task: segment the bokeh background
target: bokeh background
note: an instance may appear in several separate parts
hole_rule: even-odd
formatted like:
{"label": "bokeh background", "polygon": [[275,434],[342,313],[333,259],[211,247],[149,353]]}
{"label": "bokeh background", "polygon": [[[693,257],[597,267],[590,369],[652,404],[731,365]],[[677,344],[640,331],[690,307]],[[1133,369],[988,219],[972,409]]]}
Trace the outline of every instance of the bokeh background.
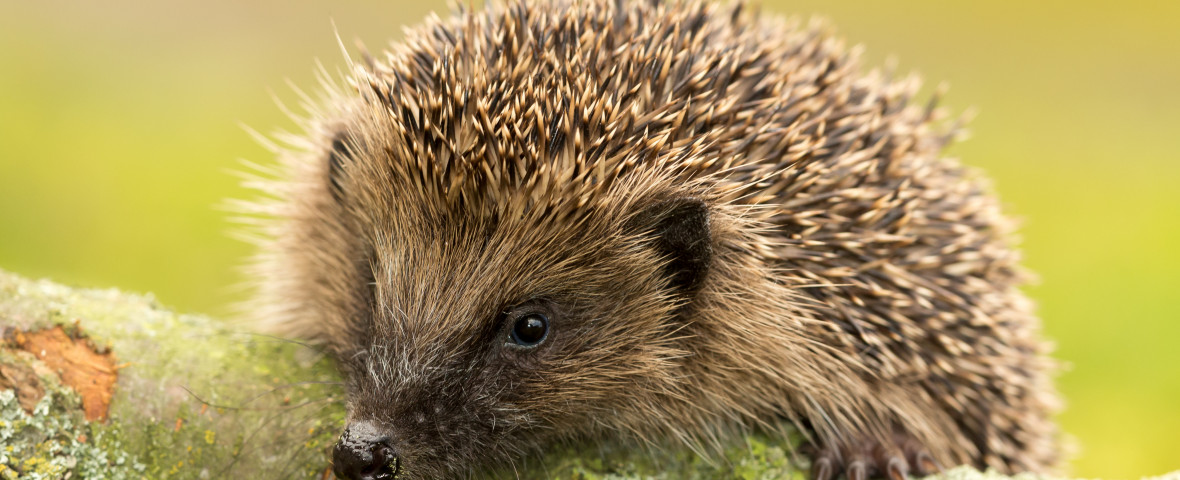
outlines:
{"label": "bokeh background", "polygon": [[[853,44],[865,43],[867,66],[896,57],[902,71],[920,70],[930,87],[944,81],[952,87],[943,103],[956,112],[977,109],[971,139],[954,147],[952,153],[991,174],[1009,212],[1022,218],[1026,263],[1042,277],[1030,290],[1069,370],[1059,380],[1069,406],[1059,419],[1081,448],[1070,472],[1078,476],[1128,479],[1180,469],[1180,195],[1180,2],[1024,1],[955,2],[920,0],[893,2],[764,1],[764,13],[823,15]],[[401,37],[401,27],[446,9],[444,2],[263,0],[154,1],[0,0],[0,268],[74,284],[154,292],[162,302],[183,310],[225,314],[241,294],[235,269],[251,248],[231,238],[222,199],[249,197],[231,173],[240,158],[265,163],[271,158],[240,126],[247,125],[264,132],[293,127],[271,98],[299,103],[286,81],[314,90],[315,58],[334,71],[343,64],[331,21],[350,47],[357,38],[374,49]]]}

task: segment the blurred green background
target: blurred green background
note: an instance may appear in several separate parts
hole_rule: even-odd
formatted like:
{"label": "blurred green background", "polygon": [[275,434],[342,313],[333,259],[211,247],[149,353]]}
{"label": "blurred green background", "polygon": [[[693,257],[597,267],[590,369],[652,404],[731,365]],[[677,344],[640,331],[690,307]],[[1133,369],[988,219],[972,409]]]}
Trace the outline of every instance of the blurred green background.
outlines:
{"label": "blurred green background", "polygon": [[[972,107],[980,112],[971,126],[973,138],[953,149],[966,163],[985,168],[995,180],[1009,212],[1024,219],[1023,235],[1027,264],[1041,275],[1041,285],[1030,288],[1061,358],[1072,366],[1059,380],[1068,405],[1060,421],[1081,447],[1070,473],[1084,477],[1133,478],[1180,469],[1180,301],[1180,95],[1180,2],[1020,1],[793,2],[766,0],[764,12],[826,15],[851,42],[866,44],[868,66],[896,57],[903,71],[918,70],[931,86],[943,81],[953,86],[944,103],[956,112]],[[299,102],[285,81],[314,90],[314,59],[334,70],[343,64],[330,21],[334,20],[347,44],[358,38],[375,49],[401,36],[401,27],[445,8],[442,2],[344,2],[278,1],[0,0],[0,268],[76,284],[154,292],[163,302],[187,310],[224,314],[241,293],[235,268],[251,249],[227,236],[226,214],[216,208],[226,198],[249,197],[231,173],[240,158],[266,163],[271,158],[239,125],[244,124],[264,132],[293,127],[274,104],[270,92],[291,105]]]}

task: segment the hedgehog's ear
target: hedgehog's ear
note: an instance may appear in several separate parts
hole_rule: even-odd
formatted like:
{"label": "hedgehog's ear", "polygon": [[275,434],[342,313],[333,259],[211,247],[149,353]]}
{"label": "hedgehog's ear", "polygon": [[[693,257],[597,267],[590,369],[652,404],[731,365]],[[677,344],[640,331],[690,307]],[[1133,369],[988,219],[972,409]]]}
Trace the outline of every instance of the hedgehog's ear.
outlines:
{"label": "hedgehog's ear", "polygon": [[659,202],[646,208],[632,221],[652,235],[652,247],[662,256],[669,259],[664,271],[670,278],[670,285],[682,293],[688,295],[696,292],[705,277],[712,257],[711,238],[709,227],[709,211],[705,202],[696,198],[678,198]]}

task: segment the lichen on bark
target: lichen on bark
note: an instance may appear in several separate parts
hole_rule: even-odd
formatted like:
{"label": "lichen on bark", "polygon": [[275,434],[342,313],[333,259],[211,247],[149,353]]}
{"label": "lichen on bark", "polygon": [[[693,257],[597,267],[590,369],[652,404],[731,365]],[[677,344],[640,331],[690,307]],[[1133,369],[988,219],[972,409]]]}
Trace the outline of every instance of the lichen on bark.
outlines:
{"label": "lichen on bark", "polygon": [[[159,306],[150,296],[133,295],[111,290],[73,289],[45,281],[31,281],[0,271],[0,325],[4,338],[0,363],[35,372],[45,392],[31,415],[21,404],[16,387],[0,391],[0,403],[6,427],[0,427],[0,477],[43,478],[130,478],[288,478],[320,476],[326,471],[326,455],[344,418],[339,381],[328,359],[297,343],[251,334],[245,328],[195,315],[176,314]],[[86,421],[78,394],[60,380],[68,373],[18,346],[17,336],[61,326],[99,348],[111,351],[118,360],[118,377],[106,420]]]}

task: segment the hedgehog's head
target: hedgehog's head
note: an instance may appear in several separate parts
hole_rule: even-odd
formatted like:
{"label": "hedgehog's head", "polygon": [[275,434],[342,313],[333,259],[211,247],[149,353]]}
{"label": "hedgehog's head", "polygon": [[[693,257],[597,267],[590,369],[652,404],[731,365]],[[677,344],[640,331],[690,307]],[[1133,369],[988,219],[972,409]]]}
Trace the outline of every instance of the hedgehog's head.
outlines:
{"label": "hedgehog's head", "polygon": [[604,429],[647,424],[663,415],[652,402],[683,396],[681,360],[687,353],[685,323],[706,283],[713,247],[711,204],[701,190],[673,181],[657,169],[624,169],[637,161],[620,157],[617,170],[596,171],[584,152],[568,151],[553,158],[543,151],[517,151],[510,162],[494,158],[491,141],[476,138],[454,155],[444,139],[419,136],[384,109],[355,112],[323,139],[315,169],[301,185],[308,218],[294,218],[284,265],[303,265],[290,281],[300,282],[288,296],[331,295],[310,301],[305,334],[326,344],[338,359],[348,384],[348,424],[334,455],[337,475],[344,478],[420,478],[434,478],[474,467],[487,466],[573,435],[592,435]]}
{"label": "hedgehog's head", "polygon": [[[678,396],[678,360],[685,355],[683,326],[708,269],[711,252],[709,208],[704,200],[634,183],[596,192],[574,184],[548,188],[513,184],[473,186],[447,199],[448,176],[440,171],[427,176],[383,174],[402,162],[394,153],[367,145],[354,134],[352,140],[332,143],[323,184],[350,233],[340,235],[350,262],[322,268],[352,270],[336,282],[349,282],[350,300],[325,313],[330,324],[350,327],[327,336],[345,372],[349,393],[348,425],[335,452],[337,475],[346,478],[384,478],[398,471],[407,478],[434,478],[446,471],[484,465],[560,440],[555,434],[590,434],[613,422],[605,418],[654,415],[650,401]],[[596,196],[579,204],[580,193]]]}

